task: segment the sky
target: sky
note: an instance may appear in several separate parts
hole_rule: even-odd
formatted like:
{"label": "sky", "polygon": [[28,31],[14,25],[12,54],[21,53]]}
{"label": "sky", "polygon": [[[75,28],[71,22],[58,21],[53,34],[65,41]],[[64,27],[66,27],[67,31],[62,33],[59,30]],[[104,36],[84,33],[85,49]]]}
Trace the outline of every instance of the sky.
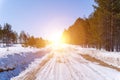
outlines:
{"label": "sky", "polygon": [[91,6],[94,4],[94,0],[0,0],[0,24],[3,25],[5,24],[3,23],[8,23],[12,25],[12,29],[17,32],[19,33],[22,31],[24,31],[36,37],[42,37],[45,39],[49,39],[51,35],[58,33],[61,33],[75,22],[76,19],[80,17],[83,18],[88,17],[94,10],[95,9]]}

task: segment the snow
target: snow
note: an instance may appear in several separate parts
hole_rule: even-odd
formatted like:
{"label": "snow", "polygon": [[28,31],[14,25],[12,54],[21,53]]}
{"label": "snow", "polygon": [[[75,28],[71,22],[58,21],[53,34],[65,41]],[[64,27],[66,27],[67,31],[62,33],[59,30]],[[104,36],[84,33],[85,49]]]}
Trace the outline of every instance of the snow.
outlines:
{"label": "snow", "polygon": [[102,61],[110,65],[114,66],[118,68],[120,68],[120,52],[110,52],[103,50],[98,50],[94,48],[81,48],[76,46],[76,48],[75,48],[78,52],[78,53],[86,55],[86,54],[97,59]]}
{"label": "snow", "polygon": [[7,48],[0,48],[0,80],[10,80],[10,78],[11,78],[18,75],[18,74],[27,68],[29,64],[37,58],[40,58],[48,52],[49,51],[47,51],[44,49],[28,48],[21,47],[20,45],[14,45],[13,47],[9,47],[9,51],[7,51]]}
{"label": "snow", "polygon": [[0,47],[0,80],[42,80],[120,80],[120,72],[112,68],[103,66],[96,62],[89,61],[82,57],[81,55],[88,55],[104,62],[110,65],[120,68],[120,52],[108,52],[104,50],[98,50],[94,48],[83,48],[79,46],[71,45],[67,45],[53,46],[51,45],[45,48],[38,49],[29,47],[25,48],[18,44],[11,47],[8,48],[10,49],[4,47]]}
{"label": "snow", "polygon": [[[43,57],[41,58],[39,58],[32,62],[27,69],[23,71],[17,76],[10,79],[13,80],[120,80],[120,72],[115,70],[111,68],[105,67],[100,65],[87,60],[82,57],[81,54],[89,54],[89,52],[91,56],[92,52],[93,49],[84,49],[78,46],[68,45],[64,45],[64,46],[56,48],[50,47],[51,51]],[[95,50],[97,51],[96,48]],[[101,57],[100,55],[99,57]],[[106,55],[105,57],[107,57]]]}
{"label": "snow", "polygon": [[24,47],[23,48],[20,44],[16,44],[16,45],[9,47],[0,47],[0,58],[3,57],[5,57],[7,55],[13,55],[19,53],[17,54],[24,52],[35,52],[40,50],[36,48]]}

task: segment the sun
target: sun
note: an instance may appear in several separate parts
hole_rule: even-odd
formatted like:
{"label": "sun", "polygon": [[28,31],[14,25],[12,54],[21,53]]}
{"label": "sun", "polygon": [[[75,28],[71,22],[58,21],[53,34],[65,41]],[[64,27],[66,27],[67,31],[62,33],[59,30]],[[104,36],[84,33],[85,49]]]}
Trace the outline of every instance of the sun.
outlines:
{"label": "sun", "polygon": [[54,32],[49,35],[49,40],[48,38],[49,41],[48,46],[51,46],[52,49],[57,50],[62,48],[66,46],[67,44],[65,40],[66,40],[65,37],[66,39],[65,35],[64,37],[62,31],[58,31],[60,30],[56,31],[52,31]]}
{"label": "sun", "polygon": [[50,40],[53,45],[58,45],[63,44],[63,41],[61,37],[62,37],[62,34],[57,32],[55,32],[55,33],[51,35]]}

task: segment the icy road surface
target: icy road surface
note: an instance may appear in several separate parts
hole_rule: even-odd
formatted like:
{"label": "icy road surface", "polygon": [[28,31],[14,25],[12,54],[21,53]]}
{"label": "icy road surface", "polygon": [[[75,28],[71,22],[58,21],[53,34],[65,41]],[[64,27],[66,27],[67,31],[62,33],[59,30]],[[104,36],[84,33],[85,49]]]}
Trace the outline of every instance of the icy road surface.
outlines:
{"label": "icy road surface", "polygon": [[65,45],[63,46],[55,47],[51,47],[51,52],[43,57],[42,59],[37,59],[30,65],[29,66],[26,70],[21,73],[20,74],[20,75],[13,78],[10,80],[120,80],[120,72],[111,68],[102,66],[98,63],[94,63],[90,61],[84,59],[78,52],[74,47],[70,46],[65,46]]}

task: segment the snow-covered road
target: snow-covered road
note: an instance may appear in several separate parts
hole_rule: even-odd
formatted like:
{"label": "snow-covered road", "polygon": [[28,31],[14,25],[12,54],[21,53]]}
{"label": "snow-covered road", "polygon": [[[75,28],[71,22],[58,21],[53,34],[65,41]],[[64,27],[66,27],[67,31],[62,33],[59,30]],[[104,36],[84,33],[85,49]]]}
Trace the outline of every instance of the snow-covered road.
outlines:
{"label": "snow-covered road", "polygon": [[90,61],[87,60],[80,55],[73,47],[67,46],[61,46],[63,47],[55,48],[50,48],[52,49],[50,53],[46,55],[41,59],[37,59],[33,62],[32,63],[29,67],[18,76],[11,79],[12,80],[120,80],[120,72],[108,67],[105,67],[98,64],[100,63],[94,63]]}

